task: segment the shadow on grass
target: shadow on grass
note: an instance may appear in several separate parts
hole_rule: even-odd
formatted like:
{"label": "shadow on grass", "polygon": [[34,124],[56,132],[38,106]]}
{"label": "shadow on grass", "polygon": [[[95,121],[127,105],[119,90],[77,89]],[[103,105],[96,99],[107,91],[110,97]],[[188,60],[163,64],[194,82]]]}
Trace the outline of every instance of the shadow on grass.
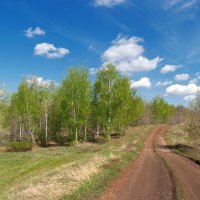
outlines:
{"label": "shadow on grass", "polygon": [[159,145],[160,148],[165,149],[169,149],[176,153],[177,154],[178,154],[184,157],[189,159],[198,165],[200,165],[200,156],[198,159],[197,157],[200,153],[199,149],[192,146],[187,145],[179,143],[178,144],[172,145]]}

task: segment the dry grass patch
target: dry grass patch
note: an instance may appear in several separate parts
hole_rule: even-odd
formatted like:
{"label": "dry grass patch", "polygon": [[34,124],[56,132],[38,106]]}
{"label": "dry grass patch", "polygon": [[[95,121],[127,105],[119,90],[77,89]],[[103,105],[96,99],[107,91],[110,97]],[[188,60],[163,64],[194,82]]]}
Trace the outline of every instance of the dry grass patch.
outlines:
{"label": "dry grass patch", "polygon": [[189,137],[189,134],[186,132],[185,131],[184,125],[183,124],[179,124],[179,125],[174,126],[171,128],[169,130],[166,136],[168,141],[170,141],[170,144],[174,145],[173,144],[181,143],[184,144],[192,142],[191,141]]}
{"label": "dry grass patch", "polygon": [[6,152],[6,148],[5,147],[1,147],[0,145],[0,153],[3,152],[1,153]]}
{"label": "dry grass patch", "polygon": [[153,126],[144,127],[129,128],[127,134],[119,139],[111,139],[110,143],[99,144],[89,143],[81,143],[79,147],[60,147],[41,149],[24,153],[1,153],[0,160],[0,199],[27,200],[40,200],[50,199],[50,200],[66,198],[72,200],[71,195],[76,199],[82,199],[84,192],[86,195],[86,200],[90,196],[93,196],[102,190],[105,185],[107,179],[107,183],[119,173],[120,169],[127,165],[129,161],[133,160],[139,151],[143,146],[144,141],[149,132],[152,130]]}
{"label": "dry grass patch", "polygon": [[190,133],[187,133],[184,128],[184,125],[175,125],[177,126],[174,126],[167,132],[166,136],[168,147],[173,151],[186,157],[190,159],[199,165],[200,165],[200,149],[198,145],[198,141],[194,141],[190,136]]}
{"label": "dry grass patch", "polygon": [[56,169],[46,173],[41,176],[37,177],[35,181],[25,186],[21,186],[14,188],[15,192],[11,199],[26,200],[46,200],[44,199],[52,200],[62,198],[64,195],[69,194],[74,190],[79,187],[82,182],[90,179],[91,177],[99,172],[102,166],[116,159],[120,159],[119,156],[115,156],[114,154],[111,154],[107,157],[95,154],[97,155],[93,156],[94,157],[87,161],[83,161],[79,163],[72,163],[69,165],[64,165]]}

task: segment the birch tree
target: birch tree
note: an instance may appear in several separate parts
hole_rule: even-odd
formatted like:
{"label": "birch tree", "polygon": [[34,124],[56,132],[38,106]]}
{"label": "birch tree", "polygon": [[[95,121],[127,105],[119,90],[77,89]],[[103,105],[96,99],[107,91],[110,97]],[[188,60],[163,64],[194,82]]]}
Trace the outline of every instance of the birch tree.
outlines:
{"label": "birch tree", "polygon": [[6,118],[8,110],[9,104],[9,97],[7,89],[4,83],[1,87],[0,85],[0,130],[5,127],[6,127]]}
{"label": "birch tree", "polygon": [[76,143],[78,142],[81,131],[84,128],[85,135],[87,131],[88,116],[89,118],[90,108],[90,83],[88,77],[88,71],[85,69],[81,67],[76,67],[78,68],[73,68],[69,69],[67,76],[63,81],[61,88],[62,95],[61,100],[61,109],[63,121],[68,131],[72,134],[73,142]]}
{"label": "birch tree", "polygon": [[[42,140],[43,145],[47,146],[48,142],[50,129],[49,125],[49,121],[51,109],[53,99],[53,95],[56,87],[54,82],[52,81],[47,81],[40,85],[38,89],[39,93],[40,105],[40,113],[41,117],[40,122],[41,123],[43,124],[40,124],[40,129],[42,138],[41,138],[43,141]],[[45,137],[45,141],[43,137],[43,131],[44,129]]]}
{"label": "birch tree", "polygon": [[96,80],[94,86],[93,103],[95,107],[97,116],[96,118],[98,122],[97,123],[98,126],[100,124],[103,130],[105,138],[109,141],[110,139],[110,134],[112,129],[112,125],[114,113],[113,111],[114,107],[114,92],[117,80],[118,80],[119,76],[119,75],[115,66],[111,64],[108,64],[105,66],[98,72]]}
{"label": "birch tree", "polygon": [[0,145],[5,145],[6,143],[7,138],[8,134],[8,117],[9,103],[9,99],[10,101],[7,89],[4,83],[1,87],[0,85]]}
{"label": "birch tree", "polygon": [[130,115],[132,107],[131,100],[132,102],[132,96],[131,92],[129,79],[125,77],[121,77],[116,81],[116,85],[114,91],[114,111],[113,109],[114,115],[113,122],[115,125],[115,126],[122,135],[124,135],[126,131],[125,131],[127,126],[131,123],[131,117]]}

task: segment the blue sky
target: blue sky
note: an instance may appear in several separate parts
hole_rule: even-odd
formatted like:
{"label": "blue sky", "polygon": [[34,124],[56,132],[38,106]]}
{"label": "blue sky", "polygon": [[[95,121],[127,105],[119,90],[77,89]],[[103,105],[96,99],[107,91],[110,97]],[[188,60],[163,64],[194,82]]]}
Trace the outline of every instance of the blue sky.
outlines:
{"label": "blue sky", "polygon": [[50,0],[46,1],[36,0],[32,1],[28,0],[0,0],[0,24],[1,28],[0,47],[0,84],[6,83],[7,87],[12,91],[16,89],[22,77],[28,75],[36,75],[45,79],[50,79],[60,82],[70,66],[83,65],[89,69],[91,73],[91,81],[95,76],[95,71],[105,63],[110,61],[116,64],[120,73],[127,75],[131,80],[131,86],[138,89],[138,93],[148,100],[157,94],[164,96],[167,101],[174,104],[183,104],[187,105],[189,99],[193,98],[196,92],[200,87],[200,25],[199,21],[200,17],[200,2],[197,0],[137,0]]}

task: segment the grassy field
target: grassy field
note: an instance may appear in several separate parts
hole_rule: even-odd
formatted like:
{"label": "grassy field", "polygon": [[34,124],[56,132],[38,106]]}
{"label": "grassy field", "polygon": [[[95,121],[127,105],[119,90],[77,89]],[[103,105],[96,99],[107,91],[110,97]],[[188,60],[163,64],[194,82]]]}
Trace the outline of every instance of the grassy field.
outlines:
{"label": "grassy field", "polygon": [[200,165],[200,148],[199,144],[195,141],[192,141],[189,136],[189,134],[184,131],[184,125],[176,125],[169,129],[169,130],[166,135],[166,140],[168,145],[170,149],[177,153],[190,159],[196,163]]}
{"label": "grassy field", "polygon": [[144,127],[129,128],[127,135],[123,137],[112,139],[110,143],[102,144],[85,143],[80,145],[79,147],[56,147],[45,149],[34,150],[30,152],[16,153],[0,153],[0,199],[10,199],[27,200],[31,199],[35,200],[46,199],[50,200],[61,199],[93,199],[99,195],[120,172],[125,167],[133,160],[134,160],[142,148],[145,140],[149,133],[155,126],[142,126]]}

